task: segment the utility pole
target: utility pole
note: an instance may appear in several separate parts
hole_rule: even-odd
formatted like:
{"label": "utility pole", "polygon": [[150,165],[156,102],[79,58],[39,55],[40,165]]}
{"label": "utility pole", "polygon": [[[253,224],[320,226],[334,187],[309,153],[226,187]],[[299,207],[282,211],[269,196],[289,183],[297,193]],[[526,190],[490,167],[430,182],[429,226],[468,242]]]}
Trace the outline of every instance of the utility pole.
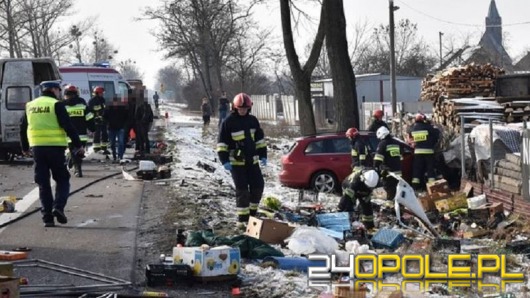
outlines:
{"label": "utility pole", "polygon": [[440,63],[440,69],[441,71],[443,61],[442,50],[442,37],[444,33],[440,32],[439,33],[439,47]]}
{"label": "utility pole", "polygon": [[[396,69],[395,52],[395,33],[394,16],[394,12],[400,8],[395,6],[393,0],[389,0],[389,10],[390,44],[390,68],[391,76],[390,80],[391,84],[391,102],[393,117],[393,121],[397,115],[396,82],[396,74],[395,67]],[[393,132],[396,133],[395,125],[393,125]]]}

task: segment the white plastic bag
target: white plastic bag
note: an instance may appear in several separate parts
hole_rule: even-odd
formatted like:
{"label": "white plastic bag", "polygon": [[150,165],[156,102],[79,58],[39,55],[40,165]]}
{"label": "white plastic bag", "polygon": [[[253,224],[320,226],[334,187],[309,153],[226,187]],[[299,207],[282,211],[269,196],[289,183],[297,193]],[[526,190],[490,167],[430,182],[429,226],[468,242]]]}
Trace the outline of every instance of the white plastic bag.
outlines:
{"label": "white plastic bag", "polygon": [[328,254],[333,254],[338,248],[338,243],[332,238],[328,236],[317,228],[315,227],[300,226],[295,229],[289,238],[285,239],[288,243],[287,247],[295,253],[298,254],[312,254],[317,253]]}

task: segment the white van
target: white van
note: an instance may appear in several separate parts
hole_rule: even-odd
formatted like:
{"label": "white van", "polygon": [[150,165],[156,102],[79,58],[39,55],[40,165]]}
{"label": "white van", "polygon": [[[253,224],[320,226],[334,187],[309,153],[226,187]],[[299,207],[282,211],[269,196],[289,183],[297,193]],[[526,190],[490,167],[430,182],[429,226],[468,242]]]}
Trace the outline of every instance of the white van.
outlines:
{"label": "white van", "polygon": [[62,77],[62,82],[64,85],[71,84],[79,88],[80,96],[85,99],[87,103],[92,96],[92,91],[96,86],[100,86],[104,88],[105,92],[104,96],[107,104],[110,104],[115,98],[123,103],[127,104],[131,88],[118,71],[112,68],[101,66],[94,66],[77,65],[73,66],[58,67]]}
{"label": "white van", "polygon": [[25,104],[40,95],[40,90],[39,86],[42,81],[61,80],[61,76],[55,62],[50,58],[31,58],[17,59],[12,58],[8,59],[0,59],[0,87],[1,91],[0,96],[0,159],[8,160],[12,160],[16,154],[21,154],[20,137],[20,121],[25,111]]}

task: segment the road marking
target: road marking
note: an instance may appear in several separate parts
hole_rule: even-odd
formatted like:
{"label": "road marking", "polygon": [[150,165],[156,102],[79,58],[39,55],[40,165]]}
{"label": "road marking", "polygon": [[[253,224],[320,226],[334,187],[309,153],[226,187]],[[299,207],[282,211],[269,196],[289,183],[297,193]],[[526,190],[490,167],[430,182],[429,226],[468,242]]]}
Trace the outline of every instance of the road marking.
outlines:
{"label": "road marking", "polygon": [[[27,211],[31,206],[34,202],[39,200],[39,189],[40,188],[36,187],[15,204],[15,212],[11,213],[0,213],[0,225],[4,224],[19,217]],[[0,234],[6,228],[6,227],[0,229]]]}

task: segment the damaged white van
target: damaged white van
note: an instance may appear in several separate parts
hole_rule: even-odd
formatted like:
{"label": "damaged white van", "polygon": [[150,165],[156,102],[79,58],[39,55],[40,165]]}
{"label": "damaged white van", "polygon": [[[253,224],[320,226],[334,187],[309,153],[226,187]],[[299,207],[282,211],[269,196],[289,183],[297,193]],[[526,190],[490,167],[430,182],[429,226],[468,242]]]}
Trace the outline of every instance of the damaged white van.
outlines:
{"label": "damaged white van", "polygon": [[7,160],[13,160],[16,154],[21,154],[20,137],[20,121],[25,111],[25,104],[40,95],[40,90],[39,85],[42,81],[61,80],[61,76],[59,70],[52,58],[35,58],[19,59],[11,58],[9,59],[0,59],[0,84],[1,88],[0,99],[0,159]]}

